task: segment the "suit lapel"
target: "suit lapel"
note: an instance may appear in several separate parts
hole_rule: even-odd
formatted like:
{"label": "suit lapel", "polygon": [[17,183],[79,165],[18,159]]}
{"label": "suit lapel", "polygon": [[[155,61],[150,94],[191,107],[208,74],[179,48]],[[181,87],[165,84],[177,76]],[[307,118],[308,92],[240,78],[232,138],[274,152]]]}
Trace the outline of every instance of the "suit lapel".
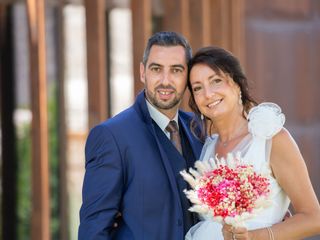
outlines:
{"label": "suit lapel", "polygon": [[180,116],[179,117],[179,122],[183,128],[184,131],[192,149],[194,155],[196,159],[197,160],[198,160],[200,156],[200,151],[198,150],[202,148],[202,147],[200,142],[195,140],[195,136],[194,138],[192,131],[191,133],[190,128],[187,123],[187,122],[182,120]]}
{"label": "suit lapel", "polygon": [[170,164],[169,159],[161,143],[158,138],[152,119],[147,108],[146,102],[143,90],[137,97],[134,107],[140,117],[141,117],[147,128],[150,132],[156,141],[161,157],[162,161],[168,177],[172,190],[176,199],[176,201],[180,206],[181,208],[181,203],[179,199],[179,194],[176,182],[172,168]]}

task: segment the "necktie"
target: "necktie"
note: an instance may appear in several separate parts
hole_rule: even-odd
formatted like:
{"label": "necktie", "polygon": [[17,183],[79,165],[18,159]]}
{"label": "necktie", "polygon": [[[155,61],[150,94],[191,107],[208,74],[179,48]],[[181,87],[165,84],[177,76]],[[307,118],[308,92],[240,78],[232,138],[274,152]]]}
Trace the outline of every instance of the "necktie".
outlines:
{"label": "necktie", "polygon": [[170,139],[171,141],[179,152],[180,152],[181,155],[182,153],[181,141],[178,129],[178,126],[176,122],[172,120],[173,121],[170,121],[166,128],[166,132],[167,130],[170,134]]}

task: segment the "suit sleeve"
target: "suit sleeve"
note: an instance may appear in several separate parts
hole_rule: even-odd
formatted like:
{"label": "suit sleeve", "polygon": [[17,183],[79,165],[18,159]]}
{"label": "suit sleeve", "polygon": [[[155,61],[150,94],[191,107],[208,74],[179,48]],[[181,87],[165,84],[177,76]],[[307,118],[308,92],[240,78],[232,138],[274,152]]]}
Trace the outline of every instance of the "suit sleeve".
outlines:
{"label": "suit sleeve", "polygon": [[123,180],[122,158],[115,139],[106,126],[101,125],[92,129],[88,137],[85,150],[86,164],[85,169],[86,167],[82,193],[83,202],[80,211],[80,223],[78,237],[79,240],[89,240],[93,239],[97,240],[104,239],[102,240],[111,239],[110,234],[114,220],[120,206],[124,181]]}

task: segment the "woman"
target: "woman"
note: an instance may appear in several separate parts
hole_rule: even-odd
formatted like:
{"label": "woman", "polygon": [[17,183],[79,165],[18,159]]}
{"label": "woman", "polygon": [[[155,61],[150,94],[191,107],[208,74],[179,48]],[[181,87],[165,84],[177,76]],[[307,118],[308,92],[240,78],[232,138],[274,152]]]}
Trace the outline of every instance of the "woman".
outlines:
{"label": "woman", "polygon": [[[209,132],[210,137],[207,136],[200,160],[207,160],[212,157],[226,157],[227,153],[234,153],[241,152],[241,157],[248,163],[253,164],[256,170],[267,162],[271,172],[269,177],[273,194],[272,199],[274,204],[260,213],[255,217],[245,222],[246,228],[234,228],[229,225],[223,225],[209,220],[204,220],[191,228],[185,239],[201,240],[210,239],[253,239],[257,240],[272,239],[300,239],[320,233],[320,209],[318,201],[310,181],[304,160],[295,142],[288,131],[283,127],[284,117],[278,105],[271,103],[265,103],[257,105],[249,93],[247,80],[238,61],[229,51],[216,47],[207,47],[199,50],[190,62],[188,87],[191,93],[189,105],[203,124],[202,138]],[[288,208],[290,200],[295,211],[294,215],[282,222]],[[194,121],[194,127],[200,121]]]}

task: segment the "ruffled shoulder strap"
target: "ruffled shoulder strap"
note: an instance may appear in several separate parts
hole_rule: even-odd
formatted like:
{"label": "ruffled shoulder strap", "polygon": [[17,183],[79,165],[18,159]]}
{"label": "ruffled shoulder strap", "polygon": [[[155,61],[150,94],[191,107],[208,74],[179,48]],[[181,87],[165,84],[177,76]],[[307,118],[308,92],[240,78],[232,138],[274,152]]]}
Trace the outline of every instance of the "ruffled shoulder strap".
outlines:
{"label": "ruffled shoulder strap", "polygon": [[248,128],[249,132],[254,136],[252,137],[257,137],[265,139],[270,139],[279,132],[282,128],[285,122],[285,116],[282,112],[280,107],[276,103],[266,102],[258,105],[252,108],[249,112],[247,117],[248,121]]}

